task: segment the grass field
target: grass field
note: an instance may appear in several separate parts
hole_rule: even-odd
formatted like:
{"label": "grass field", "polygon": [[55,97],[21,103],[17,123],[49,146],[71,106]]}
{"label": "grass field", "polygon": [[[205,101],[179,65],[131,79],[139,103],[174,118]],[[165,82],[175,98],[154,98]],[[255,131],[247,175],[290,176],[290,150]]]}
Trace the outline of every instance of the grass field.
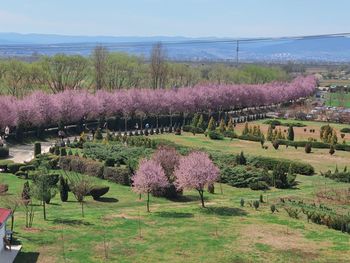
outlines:
{"label": "grass field", "polygon": [[[110,186],[110,192],[100,201],[95,201],[88,196],[85,209],[85,218],[82,218],[79,205],[70,193],[69,202],[62,203],[57,195],[47,207],[47,221],[43,220],[42,207],[36,205],[33,229],[24,228],[25,215],[21,207],[15,214],[15,236],[24,246],[15,263],[52,262],[229,262],[350,262],[350,235],[342,233],[317,224],[307,222],[305,218],[292,220],[282,208],[278,213],[272,214],[269,206],[279,202],[280,197],[288,197],[294,199],[301,199],[308,202],[321,202],[343,210],[348,209],[349,205],[332,203],[328,200],[320,200],[316,195],[317,191],[335,188],[346,188],[350,185],[335,182],[317,175],[311,176],[297,175],[298,186],[294,189],[284,190],[273,188],[266,192],[215,184],[215,194],[205,193],[207,208],[201,208],[198,193],[194,191],[185,191],[183,199],[175,202],[160,198],[151,198],[151,213],[147,213],[144,199],[140,200],[137,194],[133,193],[129,187],[119,185],[95,178],[97,183]],[[270,146],[268,150],[263,150],[257,142],[234,140],[212,141],[201,135],[194,136],[188,133],[179,136],[169,135],[152,136],[170,140],[179,144],[229,153],[238,153],[243,150],[245,154],[264,155],[308,162],[314,166],[317,172],[335,168],[336,163],[340,169],[350,164],[350,153],[337,151],[334,156],[330,156],[328,150],[314,149],[312,154],[306,154],[303,149],[286,148],[282,146],[276,151]],[[0,177],[0,183],[10,184],[9,195],[13,196],[21,194],[24,181],[10,174],[2,173]],[[247,205],[240,207],[241,197],[247,202],[259,199],[261,193],[266,201],[256,210]],[[0,208],[5,202],[6,197],[0,196]],[[318,127],[319,123],[310,123],[310,126]],[[302,138],[304,134],[296,134]]]}
{"label": "grass field", "polygon": [[[329,106],[333,106],[338,107],[343,106],[349,108],[350,108],[350,93],[344,93],[346,94],[338,93],[327,93],[328,95],[326,99],[326,105]],[[340,99],[341,97],[341,101]]]}

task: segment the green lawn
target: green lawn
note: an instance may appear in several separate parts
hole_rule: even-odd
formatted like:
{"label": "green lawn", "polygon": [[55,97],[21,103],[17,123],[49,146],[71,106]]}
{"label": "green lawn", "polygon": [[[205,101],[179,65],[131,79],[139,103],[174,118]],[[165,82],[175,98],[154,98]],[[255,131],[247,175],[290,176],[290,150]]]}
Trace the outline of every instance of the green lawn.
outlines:
{"label": "green lawn", "polygon": [[[95,201],[88,196],[85,209],[85,218],[82,218],[79,205],[70,193],[69,202],[62,203],[57,195],[47,207],[47,221],[43,220],[41,205],[36,206],[33,229],[25,229],[24,225],[25,221],[23,207],[15,213],[15,237],[24,245],[15,263],[50,262],[213,262],[350,262],[350,235],[308,222],[304,219],[291,219],[282,208],[275,214],[271,214],[270,205],[279,202],[280,197],[296,198],[309,202],[319,202],[315,194],[319,190],[334,188],[343,188],[349,186],[318,176],[305,176],[297,175],[298,188],[288,190],[274,189],[264,192],[215,184],[215,194],[205,193],[207,208],[201,208],[198,194],[194,191],[185,191],[183,200],[175,202],[160,198],[151,198],[151,213],[147,213],[144,199],[140,200],[137,194],[133,193],[129,187],[119,185],[95,178],[96,182],[110,186],[110,190],[103,201]],[[225,152],[238,153],[243,150],[247,154],[260,154],[306,161],[315,166],[317,171],[335,167],[336,163],[340,168],[349,163],[350,153],[337,151],[331,158],[327,150],[316,150],[311,154],[305,154],[303,149],[294,149],[282,147],[277,151],[270,146],[268,150],[262,150],[259,143],[235,140],[213,141],[206,138],[202,135],[195,135],[186,133],[180,136],[164,135],[157,136],[184,145]],[[21,193],[24,181],[10,174],[0,174],[0,183],[10,184],[9,196],[15,196]],[[265,201],[257,211],[247,205],[240,207],[241,197],[247,202],[259,199],[260,194],[263,194]],[[0,208],[6,200],[0,195]],[[338,205],[344,210],[349,207]]]}
{"label": "green lawn", "polygon": [[328,93],[328,95],[326,99],[326,105],[329,106],[337,106],[335,107],[343,106],[349,108],[350,108],[350,93]]}

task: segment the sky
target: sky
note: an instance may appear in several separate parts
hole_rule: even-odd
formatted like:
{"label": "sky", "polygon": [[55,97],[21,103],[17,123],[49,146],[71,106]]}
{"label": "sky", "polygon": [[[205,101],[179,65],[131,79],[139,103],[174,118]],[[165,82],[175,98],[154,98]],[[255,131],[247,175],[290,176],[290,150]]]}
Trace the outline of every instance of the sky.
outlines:
{"label": "sky", "polygon": [[350,0],[0,0],[0,32],[35,33],[74,35],[109,36],[175,36],[198,37],[258,37],[308,35],[334,33],[341,33],[350,31],[350,21],[349,16]]}

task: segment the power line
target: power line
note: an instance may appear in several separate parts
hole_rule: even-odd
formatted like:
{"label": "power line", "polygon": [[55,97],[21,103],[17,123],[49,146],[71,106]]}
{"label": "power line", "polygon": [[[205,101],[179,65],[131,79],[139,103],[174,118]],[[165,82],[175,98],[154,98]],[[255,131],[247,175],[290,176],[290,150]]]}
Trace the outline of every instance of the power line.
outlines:
{"label": "power line", "polygon": [[251,43],[266,42],[279,41],[300,40],[321,39],[343,37],[350,37],[350,33],[335,33],[333,34],[305,35],[296,36],[256,38],[235,38],[219,39],[197,40],[173,41],[149,41],[131,42],[105,43],[95,42],[77,43],[47,44],[30,44],[0,45],[0,49],[40,49],[44,48],[51,49],[72,49],[77,50],[81,49],[84,50],[89,49],[97,45],[101,45],[106,48],[121,48],[144,47],[152,47],[155,43],[160,42],[165,46],[197,45],[214,44],[237,44],[239,41],[239,44]]}

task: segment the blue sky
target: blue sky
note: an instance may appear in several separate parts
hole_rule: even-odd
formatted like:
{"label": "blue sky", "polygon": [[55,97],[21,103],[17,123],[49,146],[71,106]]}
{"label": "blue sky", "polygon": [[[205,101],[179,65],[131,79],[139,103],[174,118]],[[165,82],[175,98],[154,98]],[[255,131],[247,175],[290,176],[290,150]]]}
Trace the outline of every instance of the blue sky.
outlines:
{"label": "blue sky", "polygon": [[283,36],[309,34],[337,33],[350,31],[350,21],[349,17],[350,1],[346,0],[170,0],[54,0],[0,0],[0,32],[41,33],[76,35],[144,36],[182,36],[199,37],[203,36],[236,37]]}

